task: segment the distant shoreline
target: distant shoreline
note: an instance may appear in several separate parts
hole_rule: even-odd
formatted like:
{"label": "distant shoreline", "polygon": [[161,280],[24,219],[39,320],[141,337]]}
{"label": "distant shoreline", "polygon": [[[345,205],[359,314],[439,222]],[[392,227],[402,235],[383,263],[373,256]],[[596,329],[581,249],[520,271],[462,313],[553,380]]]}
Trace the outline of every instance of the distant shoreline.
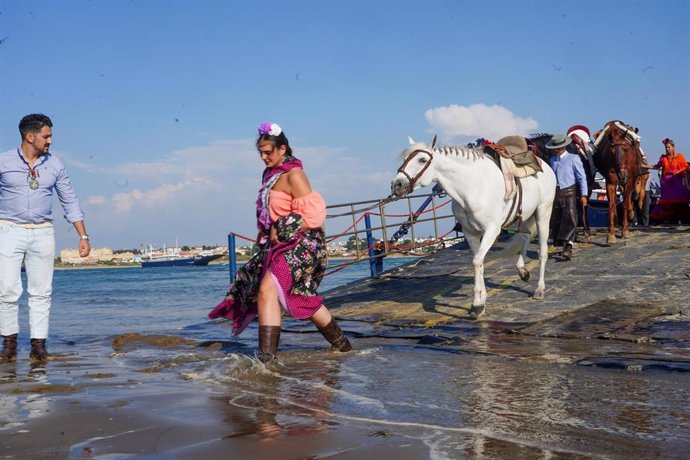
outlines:
{"label": "distant shoreline", "polygon": [[[109,269],[132,268],[140,268],[142,264],[138,263],[106,264],[71,264],[55,263],[54,270],[69,270],[92,269]],[[332,261],[349,261],[354,260],[352,257],[338,256],[328,256],[327,260]],[[386,257],[389,258],[414,257],[423,257],[423,255],[395,254],[391,254]],[[224,265],[228,265],[227,259],[223,259],[218,263],[211,262],[208,266]],[[237,259],[238,264],[248,261],[250,259],[248,258]],[[364,262],[366,259],[362,257],[361,261]]]}

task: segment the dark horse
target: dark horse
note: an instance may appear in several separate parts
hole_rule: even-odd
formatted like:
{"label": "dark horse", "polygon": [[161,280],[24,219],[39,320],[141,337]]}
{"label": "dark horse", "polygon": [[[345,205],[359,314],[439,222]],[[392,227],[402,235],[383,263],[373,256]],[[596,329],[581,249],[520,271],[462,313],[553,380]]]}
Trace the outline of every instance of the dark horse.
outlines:
{"label": "dark horse", "polygon": [[596,135],[594,161],[597,168],[606,181],[607,196],[609,207],[609,221],[607,243],[611,244],[616,242],[615,230],[618,218],[616,193],[620,185],[623,199],[622,206],[621,238],[630,238],[628,223],[634,216],[634,211],[632,203],[632,194],[636,187],[644,186],[642,179],[647,179],[641,175],[642,157],[639,142],[638,130],[620,121],[609,121]]}

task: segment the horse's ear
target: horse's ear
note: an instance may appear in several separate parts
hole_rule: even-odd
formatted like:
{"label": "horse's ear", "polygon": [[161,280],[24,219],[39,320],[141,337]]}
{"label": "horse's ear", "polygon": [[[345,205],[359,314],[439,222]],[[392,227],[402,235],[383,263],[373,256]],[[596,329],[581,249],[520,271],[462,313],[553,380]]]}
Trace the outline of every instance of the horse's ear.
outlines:
{"label": "horse's ear", "polygon": [[431,149],[434,149],[436,145],[437,137],[437,136],[435,133],[434,135],[431,142],[430,147],[431,145]]}
{"label": "horse's ear", "polygon": [[416,143],[409,135],[408,138],[409,145],[412,145]]}

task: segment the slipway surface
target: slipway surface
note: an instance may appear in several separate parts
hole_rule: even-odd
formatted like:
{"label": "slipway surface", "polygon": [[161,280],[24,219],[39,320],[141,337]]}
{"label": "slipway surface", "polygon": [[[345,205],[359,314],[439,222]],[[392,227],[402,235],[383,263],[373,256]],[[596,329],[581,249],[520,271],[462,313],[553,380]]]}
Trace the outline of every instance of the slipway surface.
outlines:
{"label": "slipway surface", "polygon": [[[477,335],[510,335],[521,338],[515,350],[505,351],[509,354],[536,355],[545,338],[561,340],[560,345],[574,346],[573,350],[560,349],[560,359],[620,366],[664,367],[671,370],[690,371],[690,315],[688,298],[690,293],[690,227],[672,226],[634,230],[632,238],[607,245],[605,230],[595,231],[589,243],[578,242],[571,261],[564,261],[557,250],[551,248],[546,271],[546,292],[544,301],[532,299],[538,275],[537,245],[531,244],[526,263],[533,276],[528,283],[521,281],[514,266],[517,257],[500,257],[508,241],[498,241],[485,260],[485,278],[488,295],[486,314],[474,321],[469,316],[473,293],[472,255],[465,243],[460,243],[373,278],[360,281],[326,292],[326,303],[348,332],[356,336],[410,338],[421,344],[478,349]],[[635,344],[635,350],[625,350],[627,344]]]}

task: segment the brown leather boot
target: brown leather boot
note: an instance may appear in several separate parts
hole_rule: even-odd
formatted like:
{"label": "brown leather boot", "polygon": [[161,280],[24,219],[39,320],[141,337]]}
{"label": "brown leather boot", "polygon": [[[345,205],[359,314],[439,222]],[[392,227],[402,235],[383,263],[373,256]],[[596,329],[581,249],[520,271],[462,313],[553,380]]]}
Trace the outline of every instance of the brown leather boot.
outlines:
{"label": "brown leather boot", "polygon": [[31,362],[44,362],[48,360],[49,354],[46,349],[45,346],[46,339],[30,339],[31,346],[31,350],[29,358]]}
{"label": "brown leather boot", "polygon": [[352,346],[334,318],[328,325],[324,327],[317,327],[322,334],[331,345],[331,350],[333,351],[346,352],[352,350]]}
{"label": "brown leather boot", "polygon": [[1,354],[0,352],[0,363],[5,363],[12,362],[16,361],[17,349],[17,334],[7,336],[3,336],[3,349]]}
{"label": "brown leather boot", "polygon": [[267,363],[275,359],[278,347],[280,335],[280,326],[259,326],[259,360],[264,363]]}

